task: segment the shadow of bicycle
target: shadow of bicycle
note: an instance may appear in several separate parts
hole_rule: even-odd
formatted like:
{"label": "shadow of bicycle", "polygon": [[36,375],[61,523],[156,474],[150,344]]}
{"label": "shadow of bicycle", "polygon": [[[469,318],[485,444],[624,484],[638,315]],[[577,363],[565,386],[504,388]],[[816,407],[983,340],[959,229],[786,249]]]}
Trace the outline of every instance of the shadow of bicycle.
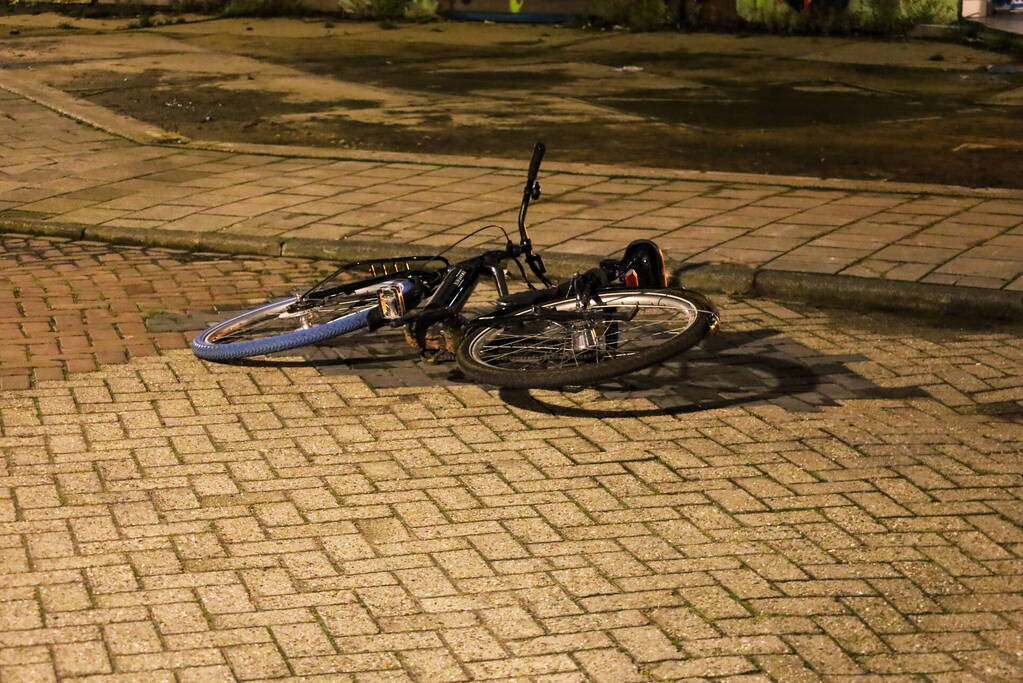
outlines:
{"label": "shadow of bicycle", "polygon": [[[847,365],[868,359],[858,354],[824,354],[796,341],[778,329],[762,328],[749,331],[721,331],[705,340],[701,345],[665,363],[594,386],[551,391],[501,389],[498,394],[509,405],[533,412],[576,417],[646,417],[692,413],[744,405],[771,404],[792,412],[814,412],[843,400],[870,398],[906,398],[927,396],[923,390],[913,387],[895,389],[880,387]],[[385,329],[370,333],[360,333],[340,337],[320,345],[231,363],[248,367],[312,367],[324,375],[359,376],[371,389],[446,386],[470,383],[452,363],[430,364],[418,361],[418,354],[406,345],[402,331]]]}
{"label": "shadow of bicycle", "polygon": [[783,336],[779,330],[764,329],[753,332],[720,332],[701,346],[663,364],[582,390],[560,392],[502,389],[499,394],[508,404],[524,410],[562,416],[602,418],[617,417],[645,417],[693,413],[743,405],[772,404],[793,412],[814,412],[843,400],[871,398],[903,398],[925,396],[925,392],[915,387],[892,389],[878,386],[846,365],[866,358],[858,355],[824,355]]}

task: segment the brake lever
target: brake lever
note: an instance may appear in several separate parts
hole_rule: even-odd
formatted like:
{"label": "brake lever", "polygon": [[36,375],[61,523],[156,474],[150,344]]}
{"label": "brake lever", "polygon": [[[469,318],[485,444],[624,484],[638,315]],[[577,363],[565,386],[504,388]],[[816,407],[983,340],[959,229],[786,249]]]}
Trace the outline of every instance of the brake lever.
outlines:
{"label": "brake lever", "polygon": [[541,281],[545,287],[552,287],[553,283],[547,278],[545,274],[547,270],[540,255],[529,250],[525,255],[526,262]]}
{"label": "brake lever", "polygon": [[541,256],[538,254],[530,253],[526,255],[527,262],[539,276],[547,272]]}

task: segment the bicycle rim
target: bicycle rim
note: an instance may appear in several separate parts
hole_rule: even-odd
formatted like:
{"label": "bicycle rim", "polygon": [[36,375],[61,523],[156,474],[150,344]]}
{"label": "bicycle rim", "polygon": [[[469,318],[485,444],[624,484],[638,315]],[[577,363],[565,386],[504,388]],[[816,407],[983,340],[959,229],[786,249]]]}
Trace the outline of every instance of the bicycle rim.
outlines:
{"label": "bicycle rim", "polygon": [[330,323],[375,305],[377,300],[375,294],[360,295],[341,297],[339,301],[327,302],[302,311],[288,312],[295,303],[298,297],[292,297],[250,312],[248,316],[240,316],[224,324],[204,339],[209,343],[223,345],[240,343],[285,335]]}
{"label": "bicycle rim", "polygon": [[[300,302],[297,296],[266,304],[217,324],[200,333],[192,342],[193,353],[203,359],[217,361],[232,360],[282,351],[320,342],[362,328],[367,324],[369,313],[377,307],[376,292],[389,282],[382,282],[359,288],[353,292],[340,294],[314,302]],[[391,281],[400,285],[407,295],[412,289],[412,282],[408,280]]]}
{"label": "bicycle rim", "polygon": [[[627,373],[666,359],[692,346],[707,334],[713,314],[708,303],[700,297],[672,291],[617,290],[600,293],[600,302],[592,302],[585,309],[589,319],[584,321],[547,321],[526,308],[518,314],[522,322],[512,321],[475,330],[467,336],[459,357],[463,370],[472,377],[504,386],[551,387],[594,382]],[[564,299],[543,306],[548,310],[577,311],[576,299]]]}

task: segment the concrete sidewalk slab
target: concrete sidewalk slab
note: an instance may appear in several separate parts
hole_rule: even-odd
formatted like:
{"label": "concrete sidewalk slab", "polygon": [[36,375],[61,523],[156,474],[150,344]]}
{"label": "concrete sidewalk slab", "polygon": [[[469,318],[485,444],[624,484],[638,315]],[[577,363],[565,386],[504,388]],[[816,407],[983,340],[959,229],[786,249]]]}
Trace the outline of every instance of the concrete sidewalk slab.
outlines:
{"label": "concrete sidewalk slab", "polygon": [[[489,222],[513,226],[525,161],[200,142],[160,143],[174,137],[10,72],[0,73],[0,150],[1,223],[14,230],[68,234],[166,246],[197,246],[264,253],[301,252],[311,256],[325,241],[372,251],[400,244],[422,251],[447,246]],[[1023,195],[1022,191],[569,164],[548,160],[541,175],[546,196],[529,211],[532,235],[548,257],[570,269],[585,258],[611,255],[633,238],[655,238],[694,285],[720,283],[741,272],[725,289],[772,294],[770,282],[786,281],[786,287],[772,291],[816,298],[838,290],[838,299],[935,312],[972,304],[1000,317],[1021,317],[1023,281]],[[466,237],[464,248],[504,244],[497,230]]]}

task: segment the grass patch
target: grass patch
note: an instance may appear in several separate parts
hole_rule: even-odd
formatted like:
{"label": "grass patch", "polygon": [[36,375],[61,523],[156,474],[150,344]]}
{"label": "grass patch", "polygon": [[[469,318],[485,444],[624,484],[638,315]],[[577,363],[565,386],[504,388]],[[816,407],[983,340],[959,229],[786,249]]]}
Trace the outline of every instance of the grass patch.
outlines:
{"label": "grass patch", "polygon": [[259,17],[263,18],[276,17],[301,16],[307,15],[311,12],[297,0],[230,0],[221,11],[220,15],[226,17]]}

